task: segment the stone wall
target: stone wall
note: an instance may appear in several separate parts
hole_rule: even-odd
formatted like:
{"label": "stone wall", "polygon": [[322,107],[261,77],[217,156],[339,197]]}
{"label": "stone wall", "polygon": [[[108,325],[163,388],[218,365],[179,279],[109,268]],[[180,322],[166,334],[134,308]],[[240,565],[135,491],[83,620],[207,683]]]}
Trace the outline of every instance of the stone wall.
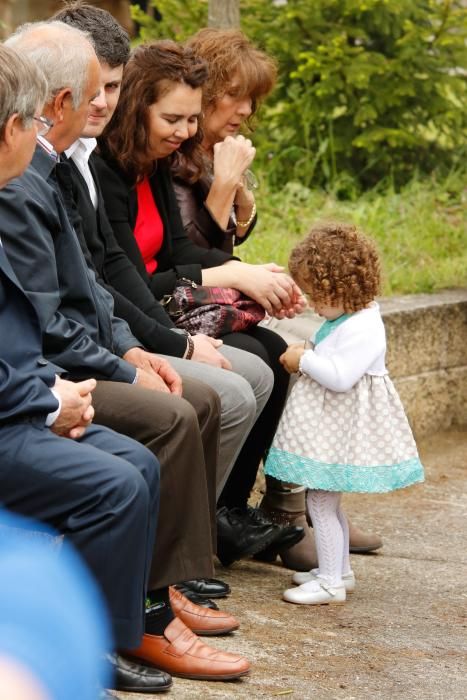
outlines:
{"label": "stone wall", "polygon": [[[418,437],[456,425],[467,425],[467,288],[432,294],[411,295],[381,299],[380,303],[387,333],[387,365],[403,402],[413,429]],[[272,321],[269,327],[273,327],[290,342],[296,342],[309,337],[321,322],[311,311],[291,320]]]}

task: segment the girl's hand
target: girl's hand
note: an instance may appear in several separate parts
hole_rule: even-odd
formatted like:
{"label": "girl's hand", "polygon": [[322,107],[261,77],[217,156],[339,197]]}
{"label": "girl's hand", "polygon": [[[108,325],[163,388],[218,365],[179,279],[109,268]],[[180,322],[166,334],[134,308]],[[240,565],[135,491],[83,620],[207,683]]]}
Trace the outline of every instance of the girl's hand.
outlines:
{"label": "girl's hand", "polygon": [[302,344],[294,344],[289,346],[285,352],[281,355],[279,359],[285,370],[291,374],[297,372],[299,368],[299,364],[302,356],[305,351],[305,349]]}

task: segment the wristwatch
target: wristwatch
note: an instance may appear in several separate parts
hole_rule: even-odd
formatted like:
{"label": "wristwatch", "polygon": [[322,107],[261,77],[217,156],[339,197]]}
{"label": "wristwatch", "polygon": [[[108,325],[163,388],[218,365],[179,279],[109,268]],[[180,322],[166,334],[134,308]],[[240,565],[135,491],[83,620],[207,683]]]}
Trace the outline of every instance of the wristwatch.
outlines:
{"label": "wristwatch", "polygon": [[189,332],[184,329],[180,328],[171,328],[170,330],[175,333],[185,336],[187,341],[187,347],[183,359],[187,359],[187,360],[191,359],[194,353],[194,342]]}

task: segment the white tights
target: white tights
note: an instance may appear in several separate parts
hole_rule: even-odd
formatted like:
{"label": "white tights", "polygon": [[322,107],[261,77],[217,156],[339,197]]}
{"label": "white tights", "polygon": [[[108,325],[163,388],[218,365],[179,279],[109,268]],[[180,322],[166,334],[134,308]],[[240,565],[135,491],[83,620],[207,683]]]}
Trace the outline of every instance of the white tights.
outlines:
{"label": "white tights", "polygon": [[350,572],[349,541],[349,532],[347,520],[341,506],[341,493],[318,490],[309,490],[307,494],[307,503],[308,511],[312,521],[318,557],[319,573],[331,586],[342,585],[342,575]]}

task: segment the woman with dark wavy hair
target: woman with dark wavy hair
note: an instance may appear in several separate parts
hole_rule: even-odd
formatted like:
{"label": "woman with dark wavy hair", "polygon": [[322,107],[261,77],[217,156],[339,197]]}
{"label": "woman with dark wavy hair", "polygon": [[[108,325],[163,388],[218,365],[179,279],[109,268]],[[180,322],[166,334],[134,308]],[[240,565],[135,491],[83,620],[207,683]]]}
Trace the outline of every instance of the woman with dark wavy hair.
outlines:
{"label": "woman with dark wavy hair", "polygon": [[[192,50],[169,41],[159,41],[135,49],[125,70],[119,103],[113,118],[100,140],[101,158],[97,165],[108,216],[119,243],[136,266],[157,299],[172,293],[181,278],[209,286],[234,287],[252,297],[271,313],[291,315],[302,308],[301,294],[288,275],[275,265],[246,265],[224,251],[199,247],[186,236],[172,185],[170,165],[176,153],[189,158],[194,171],[201,170],[200,149],[202,135],[197,126],[201,110],[202,86],[207,76],[206,65]],[[281,337],[268,329],[256,327],[247,331],[227,334],[222,339],[224,343],[254,354],[274,370],[274,389],[242,448],[219,501],[221,507],[218,522],[218,555],[226,565],[237,557],[238,552],[253,554],[269,544],[282,549],[295,543],[303,534],[303,528],[274,526],[255,510],[248,508],[247,502],[261,460],[269,447],[284,404],[289,378],[278,360],[286,346]],[[131,294],[131,290],[119,289],[124,294]]]}

